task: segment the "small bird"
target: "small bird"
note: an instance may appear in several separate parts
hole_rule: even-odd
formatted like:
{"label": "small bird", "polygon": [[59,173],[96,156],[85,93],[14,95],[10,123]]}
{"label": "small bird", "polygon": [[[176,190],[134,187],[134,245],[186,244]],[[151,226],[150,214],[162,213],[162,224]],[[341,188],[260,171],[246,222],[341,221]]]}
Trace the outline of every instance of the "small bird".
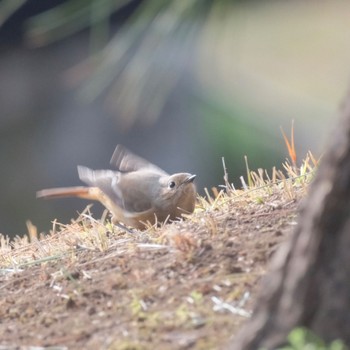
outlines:
{"label": "small bird", "polygon": [[83,166],[78,166],[79,177],[87,186],[44,189],[37,192],[37,198],[45,198],[78,197],[101,202],[112,213],[112,222],[116,224],[123,224],[138,229],[145,229],[148,223],[152,224],[177,220],[184,214],[192,213],[195,207],[196,189],[194,182],[196,176],[188,173],[178,173],[170,175],[155,165],[136,155],[121,145],[117,145],[110,162],[119,171],[107,170],[93,170]]}

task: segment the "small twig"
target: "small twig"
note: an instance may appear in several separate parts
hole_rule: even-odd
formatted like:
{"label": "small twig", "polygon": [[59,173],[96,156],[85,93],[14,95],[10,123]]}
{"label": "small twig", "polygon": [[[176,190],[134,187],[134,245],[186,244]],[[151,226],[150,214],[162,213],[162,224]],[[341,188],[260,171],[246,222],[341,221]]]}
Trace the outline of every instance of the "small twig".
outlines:
{"label": "small twig", "polygon": [[225,184],[226,189],[229,193],[232,189],[228,179],[228,174],[226,166],[224,157],[222,157],[222,163],[224,172],[224,176],[223,176]]}
{"label": "small twig", "polygon": [[251,317],[251,313],[239,307],[236,307],[230,304],[225,302],[218,298],[214,296],[212,296],[211,299],[215,305],[213,306],[214,311],[219,311],[226,310],[234,314],[244,317],[248,318]]}

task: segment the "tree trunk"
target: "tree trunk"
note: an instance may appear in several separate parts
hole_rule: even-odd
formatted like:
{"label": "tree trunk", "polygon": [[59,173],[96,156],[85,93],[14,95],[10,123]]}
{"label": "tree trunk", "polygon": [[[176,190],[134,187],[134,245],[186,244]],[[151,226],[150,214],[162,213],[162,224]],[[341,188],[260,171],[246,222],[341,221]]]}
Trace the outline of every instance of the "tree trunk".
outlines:
{"label": "tree trunk", "polygon": [[342,118],[331,138],[330,146],[323,158],[300,213],[298,225],[291,239],[281,247],[272,261],[271,272],[262,282],[261,291],[252,317],[233,340],[230,349],[241,350],[273,349],[285,343],[288,334],[295,326],[304,326],[311,330],[327,342],[336,339],[342,339],[346,345],[350,345],[350,95],[343,106]]}

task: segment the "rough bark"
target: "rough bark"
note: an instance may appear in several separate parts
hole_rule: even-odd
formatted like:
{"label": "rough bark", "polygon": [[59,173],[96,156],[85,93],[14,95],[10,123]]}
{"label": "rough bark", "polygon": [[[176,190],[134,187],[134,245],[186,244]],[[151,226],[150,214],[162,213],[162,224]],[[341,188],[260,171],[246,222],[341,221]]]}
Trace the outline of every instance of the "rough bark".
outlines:
{"label": "rough bark", "polygon": [[244,326],[240,333],[232,341],[230,349],[241,350],[273,349],[284,343],[289,332],[296,326],[305,326],[326,340],[341,339],[350,346],[350,94],[342,109],[342,118],[332,136],[329,147],[322,160],[316,176],[310,187],[308,196],[303,204],[299,217],[299,223],[291,239],[282,246],[272,262],[271,271],[261,284],[261,291],[253,316]]}

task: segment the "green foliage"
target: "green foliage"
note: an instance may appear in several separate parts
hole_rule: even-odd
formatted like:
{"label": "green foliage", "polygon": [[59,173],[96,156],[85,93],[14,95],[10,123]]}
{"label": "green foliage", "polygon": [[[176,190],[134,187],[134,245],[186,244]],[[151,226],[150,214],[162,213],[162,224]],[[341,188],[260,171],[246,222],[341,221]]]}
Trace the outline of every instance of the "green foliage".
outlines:
{"label": "green foliage", "polygon": [[27,1],[25,0],[5,0],[1,2],[0,3],[0,26],[4,24],[8,18],[12,16],[12,14],[16,12],[18,8],[19,8]]}
{"label": "green foliage", "polygon": [[201,304],[203,301],[203,294],[200,292],[196,291],[192,291],[190,295],[190,296],[195,304]]}
{"label": "green foliage", "polygon": [[[91,56],[83,63],[84,78],[74,82],[82,85],[78,95],[84,102],[91,102],[102,96],[109,109],[118,113],[120,124],[125,130],[131,127],[140,114],[145,124],[153,123],[162,111],[168,98],[177,84],[182,72],[195,55],[194,48],[210,14],[219,10],[224,13],[233,1],[191,0],[182,1],[146,0],[138,4],[131,0],[68,0],[61,4],[54,6],[31,17],[25,23],[27,43],[34,47],[44,46],[67,38],[84,30],[89,30]],[[0,4],[0,25],[9,19],[27,0],[3,0]],[[130,14],[117,24],[118,30],[112,27],[112,16],[127,6],[135,6]]]}
{"label": "green foliage", "polygon": [[288,344],[283,347],[277,350],[346,350],[347,348],[342,341],[338,340],[333,341],[329,344],[327,344],[319,337],[310,331],[304,328],[296,328],[289,334],[288,339]]}

